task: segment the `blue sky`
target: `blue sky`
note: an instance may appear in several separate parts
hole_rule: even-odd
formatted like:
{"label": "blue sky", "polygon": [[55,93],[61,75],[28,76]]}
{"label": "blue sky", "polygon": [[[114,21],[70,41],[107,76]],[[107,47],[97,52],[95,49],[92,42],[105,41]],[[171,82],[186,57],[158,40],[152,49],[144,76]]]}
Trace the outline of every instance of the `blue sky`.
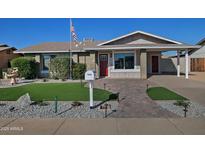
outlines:
{"label": "blue sky", "polygon": [[[163,36],[168,38],[187,43],[191,44],[195,44],[200,40],[205,37],[205,19],[166,19],[155,19],[157,18],[149,19],[144,19],[114,18],[75,18],[73,20],[74,26],[79,39],[81,40],[84,38],[93,38],[96,40],[107,40],[138,30],[144,31]],[[10,18],[8,19],[0,19],[0,43],[4,43],[9,45],[14,46],[19,49],[25,47],[36,44],[44,42],[48,42],[69,41],[69,19],[61,18],[56,19],[52,18],[34,19],[36,18],[20,19],[16,18],[14,19]]]}

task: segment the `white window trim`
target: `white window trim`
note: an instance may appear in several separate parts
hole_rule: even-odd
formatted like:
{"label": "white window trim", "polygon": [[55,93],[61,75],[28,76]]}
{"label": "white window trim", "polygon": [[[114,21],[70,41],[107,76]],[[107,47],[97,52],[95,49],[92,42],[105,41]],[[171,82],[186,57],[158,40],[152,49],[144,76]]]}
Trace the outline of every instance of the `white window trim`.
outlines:
{"label": "white window trim", "polygon": [[117,72],[115,73],[120,72],[128,72],[126,73],[133,72],[140,72],[140,69],[112,69],[111,72]]}
{"label": "white window trim", "polygon": [[[112,73],[113,72],[139,72],[139,69],[137,69],[137,64],[136,66],[137,62],[136,51],[112,51],[113,65]],[[126,53],[124,54],[129,53],[133,53],[134,55],[134,68],[132,69],[124,69],[126,68],[122,69],[115,69],[115,54],[118,53]]]}

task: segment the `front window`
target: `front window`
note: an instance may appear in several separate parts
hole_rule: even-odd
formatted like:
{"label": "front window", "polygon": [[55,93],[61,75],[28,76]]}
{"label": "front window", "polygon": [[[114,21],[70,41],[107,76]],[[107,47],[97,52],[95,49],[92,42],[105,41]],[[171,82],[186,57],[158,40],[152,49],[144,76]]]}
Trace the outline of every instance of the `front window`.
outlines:
{"label": "front window", "polygon": [[48,71],[49,67],[50,60],[56,57],[56,55],[43,55],[43,59],[42,57],[43,61],[43,69],[44,71]]}
{"label": "front window", "polygon": [[115,53],[114,56],[115,65],[115,69],[134,69],[134,53]]}
{"label": "front window", "polygon": [[43,70],[46,70],[46,72],[49,68],[50,56],[43,56]]}

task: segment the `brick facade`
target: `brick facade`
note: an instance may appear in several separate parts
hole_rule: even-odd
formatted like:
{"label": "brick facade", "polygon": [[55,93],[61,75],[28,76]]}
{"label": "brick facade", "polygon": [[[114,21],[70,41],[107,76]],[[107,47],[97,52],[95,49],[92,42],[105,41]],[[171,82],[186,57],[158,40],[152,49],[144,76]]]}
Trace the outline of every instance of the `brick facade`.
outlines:
{"label": "brick facade", "polygon": [[9,63],[11,60],[20,56],[19,54],[14,54],[12,49],[7,49],[3,51],[0,51],[0,68],[8,68],[9,67]]}

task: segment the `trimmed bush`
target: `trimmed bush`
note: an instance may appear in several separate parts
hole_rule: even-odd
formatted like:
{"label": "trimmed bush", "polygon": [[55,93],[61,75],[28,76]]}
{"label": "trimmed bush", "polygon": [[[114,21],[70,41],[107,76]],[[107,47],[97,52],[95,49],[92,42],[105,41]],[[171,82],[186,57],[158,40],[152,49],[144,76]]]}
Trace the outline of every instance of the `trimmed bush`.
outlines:
{"label": "trimmed bush", "polygon": [[55,79],[60,79],[64,80],[68,78],[69,76],[69,58],[67,57],[56,57],[52,59],[51,60],[49,66],[49,74],[50,78]]}
{"label": "trimmed bush", "polygon": [[86,65],[84,64],[76,63],[78,64],[74,64],[73,67],[73,75],[72,73],[73,77],[74,80],[80,79],[83,79],[84,77],[84,75],[86,71]]}
{"label": "trimmed bush", "polygon": [[20,77],[24,77],[26,79],[32,79],[36,77],[37,75],[37,71],[35,59],[31,57],[20,57],[13,59],[11,62],[11,66],[12,68],[17,67],[18,69],[19,78]]}

